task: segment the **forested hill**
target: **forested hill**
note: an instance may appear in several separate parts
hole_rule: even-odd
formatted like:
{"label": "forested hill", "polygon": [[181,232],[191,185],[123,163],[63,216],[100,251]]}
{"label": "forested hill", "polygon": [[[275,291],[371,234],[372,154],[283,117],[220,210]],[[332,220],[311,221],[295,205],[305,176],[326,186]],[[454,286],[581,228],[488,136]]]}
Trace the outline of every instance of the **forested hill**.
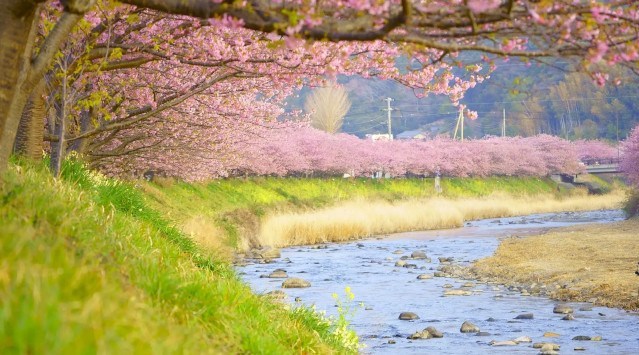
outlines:
{"label": "forested hill", "polygon": [[[639,76],[632,73],[615,73],[623,78],[620,85],[609,84],[599,88],[589,76],[569,72],[565,62],[556,61],[550,65],[529,65],[514,59],[509,61],[497,63],[497,69],[490,78],[467,92],[462,103],[478,113],[478,120],[466,120],[465,135],[469,137],[482,137],[486,135],[501,135],[504,110],[506,118],[506,134],[510,136],[528,136],[540,133],[547,133],[571,139],[584,139],[603,138],[613,141],[625,138],[629,132],[639,121]],[[345,119],[342,131],[362,137],[370,133],[387,133],[386,97],[394,98],[392,105],[392,130],[395,135],[407,130],[420,129],[433,135],[453,133],[458,115],[458,109],[452,106],[447,98],[434,96],[418,99],[413,90],[395,82],[357,77],[340,77],[339,82],[347,87],[352,106]],[[289,107],[301,109],[309,89],[305,89],[289,101]]]}

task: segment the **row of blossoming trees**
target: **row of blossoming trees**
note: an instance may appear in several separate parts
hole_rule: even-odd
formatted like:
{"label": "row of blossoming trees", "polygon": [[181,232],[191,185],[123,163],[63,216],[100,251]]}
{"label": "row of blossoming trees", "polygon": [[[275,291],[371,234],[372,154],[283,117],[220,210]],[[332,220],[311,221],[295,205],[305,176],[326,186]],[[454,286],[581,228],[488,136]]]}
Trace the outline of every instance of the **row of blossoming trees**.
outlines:
{"label": "row of blossoming trees", "polygon": [[[361,175],[380,170],[400,174],[431,174],[438,170],[447,175],[532,174],[575,170],[576,159],[560,159],[571,150],[555,147],[555,142],[535,146],[533,141],[515,140],[501,145],[490,139],[458,146],[441,139],[426,143],[382,143],[372,146],[348,136],[324,137],[306,129],[283,128],[273,120],[280,115],[283,99],[303,84],[316,84],[336,74],[371,76],[395,80],[415,89],[418,95],[443,94],[457,104],[466,90],[483,81],[496,63],[512,57],[531,62],[560,57],[572,63],[574,69],[589,73],[600,85],[613,80],[604,71],[607,66],[618,65],[635,71],[639,62],[639,44],[635,39],[639,24],[639,5],[632,1],[496,1],[492,0],[358,1],[121,0],[127,6],[111,0],[6,0],[7,6],[0,7],[0,170],[4,170],[18,131],[18,146],[42,140],[42,123],[45,119],[55,171],[67,151],[79,151],[91,165],[115,175],[126,175],[150,168],[193,179],[232,174],[334,174],[346,171]],[[483,54],[464,64],[458,53],[468,51]],[[395,60],[402,55],[406,63],[400,69]],[[40,157],[42,149],[25,149]],[[530,157],[526,165],[511,163]],[[489,171],[488,162],[501,168]]]}
{"label": "row of blossoming trees", "polygon": [[189,180],[204,180],[217,177],[256,175],[285,176],[340,176],[346,173],[355,176],[370,176],[377,172],[389,173],[393,176],[433,176],[438,173],[457,177],[498,175],[503,176],[545,176],[557,173],[576,174],[584,171],[580,160],[617,158],[618,149],[602,141],[583,141],[571,142],[554,136],[542,135],[531,137],[490,137],[462,142],[442,137],[430,140],[390,141],[372,141],[345,134],[332,135],[316,129],[299,125],[274,123],[267,126],[244,126],[245,131],[230,145],[228,139],[231,132],[237,132],[237,126],[223,128],[217,133],[225,137],[227,143],[218,148],[216,153],[207,152],[202,154],[176,149],[165,149],[161,155],[154,151],[102,160],[101,169],[111,174],[123,176],[140,175],[146,169]]}

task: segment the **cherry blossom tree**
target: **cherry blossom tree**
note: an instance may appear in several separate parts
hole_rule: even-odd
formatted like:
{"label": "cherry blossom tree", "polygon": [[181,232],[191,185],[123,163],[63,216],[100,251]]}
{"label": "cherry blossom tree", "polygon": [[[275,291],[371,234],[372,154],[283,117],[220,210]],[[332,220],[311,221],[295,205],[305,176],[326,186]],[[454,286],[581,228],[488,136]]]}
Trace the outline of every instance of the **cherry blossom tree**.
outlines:
{"label": "cherry blossom tree", "polygon": [[624,141],[622,145],[623,155],[620,164],[621,169],[627,176],[629,181],[637,187],[639,188],[639,126],[636,126],[631,132],[627,140]]}
{"label": "cherry blossom tree", "polygon": [[[600,68],[610,65],[624,65],[636,71],[639,54],[637,35],[639,12],[637,2],[628,0],[582,2],[569,0],[553,1],[435,0],[414,2],[408,0],[380,1],[268,1],[178,0],[123,0],[124,3],[177,15],[198,17],[217,27],[235,28],[241,27],[278,36],[288,49],[311,45],[303,40],[339,42],[344,41],[380,42],[389,45],[379,49],[385,53],[381,61],[393,62],[397,55],[402,54],[411,58],[407,73],[420,73],[413,77],[406,75],[400,81],[428,92],[446,92],[455,101],[474,81],[456,79],[451,68],[456,65],[464,67],[457,54],[465,50],[485,53],[484,61],[492,64],[494,56],[515,57],[536,60],[553,57],[572,58],[601,85],[610,78]],[[62,11],[45,38],[36,45],[35,36],[41,4],[57,2],[8,0],[0,10],[0,85],[0,170],[5,169],[22,112],[29,95],[42,79],[57,51],[68,37],[72,29],[94,6],[94,0],[61,0]],[[338,50],[333,52],[338,54],[327,67],[328,71],[335,71],[345,57]],[[192,42],[190,49],[194,52],[211,37],[201,37],[199,41]],[[176,37],[182,36],[182,28],[174,26]],[[173,41],[164,42],[159,36],[157,44],[167,43],[170,47]],[[319,45],[315,51],[328,50]],[[430,73],[430,80],[424,80],[426,73]]]}
{"label": "cherry blossom tree", "polygon": [[[69,142],[90,160],[93,166],[105,167],[117,157],[132,154],[145,157],[148,163],[139,165],[136,173],[162,160],[168,164],[167,157],[177,156],[179,150],[188,153],[209,151],[221,154],[218,148],[237,141],[246,129],[245,123],[259,125],[280,115],[282,100],[303,83],[317,84],[333,73],[356,74],[401,80],[409,76],[412,80],[431,81],[438,67],[448,78],[449,65],[442,62],[426,70],[403,73],[386,56],[393,46],[383,42],[349,43],[311,43],[290,49],[280,37],[240,28],[229,28],[190,18],[178,18],[147,10],[135,10],[129,7],[116,7],[109,12],[91,13],[86,16],[85,32],[76,33],[75,45],[64,47],[65,58],[70,58],[76,67],[72,80],[77,91],[82,92],[69,115],[72,128],[49,139]],[[461,86],[470,87],[481,78],[474,67],[466,80],[459,78],[442,84],[437,94],[447,94],[449,87]],[[229,120],[238,128],[239,133],[227,133],[228,142],[223,144],[224,137],[214,131],[227,124],[221,120]],[[66,76],[67,70],[57,66],[50,76]],[[194,43],[201,43],[203,38],[217,39],[201,45],[198,52],[193,50]]]}
{"label": "cherry blossom tree", "polygon": [[[204,165],[193,164],[198,159],[192,154],[184,159],[191,164],[162,165],[163,171],[168,175],[189,180],[204,180],[219,177],[253,175],[278,176],[340,176],[345,173],[355,176],[369,177],[380,171],[396,176],[433,176],[438,172],[445,176],[465,177],[502,176],[536,176],[541,177],[557,173],[575,174],[582,172],[576,148],[572,142],[558,138],[544,135],[524,138],[518,137],[492,137],[462,142],[441,137],[426,141],[377,141],[363,140],[348,134],[331,134],[300,124],[273,123],[267,127],[252,126],[253,139],[239,141],[224,147],[225,154],[210,156]],[[128,168],[118,169],[117,165],[127,160],[123,159],[114,162],[105,171],[109,173],[126,172]],[[218,134],[226,136],[223,128]],[[227,127],[232,132],[235,127]],[[142,166],[135,162],[132,166]]]}
{"label": "cherry blossom tree", "polygon": [[584,162],[597,161],[620,159],[620,149],[607,142],[600,140],[578,140],[574,142],[578,153],[579,159]]}

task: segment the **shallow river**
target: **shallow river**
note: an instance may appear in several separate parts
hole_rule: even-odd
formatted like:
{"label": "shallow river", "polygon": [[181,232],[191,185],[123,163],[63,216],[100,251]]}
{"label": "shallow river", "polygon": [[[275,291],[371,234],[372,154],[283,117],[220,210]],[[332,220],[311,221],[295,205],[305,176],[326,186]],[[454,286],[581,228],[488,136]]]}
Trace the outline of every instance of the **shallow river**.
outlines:
{"label": "shallow river", "polygon": [[[474,293],[470,296],[442,296],[447,283],[457,289],[468,281],[441,277],[418,281],[417,276],[424,273],[433,274],[439,265],[438,257],[453,257],[455,261],[465,264],[492,254],[503,237],[539,233],[550,228],[593,222],[605,223],[621,219],[623,215],[618,211],[545,214],[522,217],[482,220],[468,223],[462,228],[447,230],[403,233],[348,243],[327,244],[326,248],[308,247],[293,247],[282,250],[282,257],[269,264],[250,264],[237,269],[258,294],[281,289],[282,279],[259,278],[279,268],[285,269],[290,277],[301,277],[311,282],[312,287],[301,289],[285,289],[291,303],[298,296],[302,304],[313,305],[333,316],[337,313],[332,293],[337,293],[342,301],[347,301],[343,290],[349,285],[356,298],[351,304],[353,328],[365,345],[363,353],[450,354],[503,353],[538,354],[540,349],[533,349],[531,343],[498,347],[489,345],[490,340],[510,340],[523,336],[531,337],[533,342],[552,342],[561,345],[561,354],[576,352],[590,354],[639,354],[639,314],[601,307],[585,310],[591,305],[582,303],[568,303],[574,310],[575,321],[561,321],[562,315],[553,313],[553,308],[558,302],[543,297],[525,296],[497,285],[479,284],[467,289]],[[424,251],[431,260],[407,260],[417,265],[417,270],[394,266],[400,257],[419,250]],[[432,325],[444,334],[444,338],[421,340],[408,340],[408,335]],[[461,323],[468,320],[490,334],[482,336],[460,332]],[[405,311],[415,312],[421,319],[410,321],[398,320],[399,314]],[[580,341],[571,339],[579,335],[603,337],[601,341]],[[527,320],[515,320],[516,315],[533,312],[535,318]],[[545,332],[559,333],[559,337],[549,338],[543,336]],[[574,348],[586,348],[575,352]]]}

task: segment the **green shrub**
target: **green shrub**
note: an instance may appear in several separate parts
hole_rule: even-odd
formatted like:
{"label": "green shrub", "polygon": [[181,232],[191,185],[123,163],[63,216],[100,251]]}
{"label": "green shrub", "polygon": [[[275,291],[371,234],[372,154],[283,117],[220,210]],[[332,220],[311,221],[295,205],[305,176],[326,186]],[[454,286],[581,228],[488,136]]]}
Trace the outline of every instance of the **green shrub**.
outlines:
{"label": "green shrub", "polygon": [[634,189],[636,190],[629,190],[627,199],[624,206],[624,210],[628,218],[636,216],[639,216],[639,190]]}

